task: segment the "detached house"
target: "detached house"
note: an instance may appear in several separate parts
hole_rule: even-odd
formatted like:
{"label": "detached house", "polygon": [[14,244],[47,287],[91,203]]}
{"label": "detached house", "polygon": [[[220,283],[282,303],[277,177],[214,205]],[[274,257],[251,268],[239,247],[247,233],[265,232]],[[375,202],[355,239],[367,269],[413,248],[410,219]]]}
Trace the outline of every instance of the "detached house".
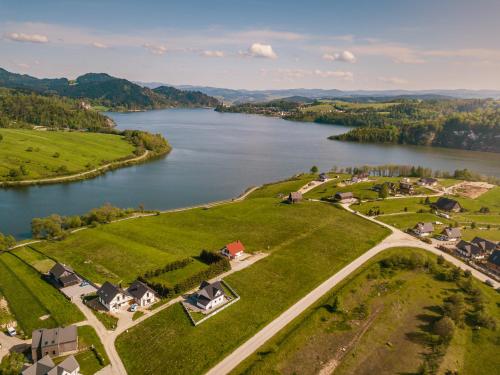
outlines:
{"label": "detached house", "polygon": [[130,286],[127,290],[128,294],[133,297],[135,301],[138,305],[142,307],[146,307],[152,305],[156,300],[156,295],[154,291],[148,286],[140,281],[136,280]]}
{"label": "detached house", "polygon": [[495,272],[498,273],[500,272],[500,250],[496,250],[489,256],[487,265],[488,267],[489,268]]}
{"label": "detached house", "polygon": [[413,194],[414,192],[414,187],[412,183],[408,182],[400,182],[399,185],[399,191],[404,194]]}
{"label": "detached house", "polygon": [[221,251],[221,253],[231,259],[235,259],[240,258],[243,254],[244,256],[245,248],[242,242],[238,240],[238,241],[233,242],[226,245]]}
{"label": "detached house", "polygon": [[434,208],[442,211],[453,212],[460,212],[462,208],[460,204],[456,200],[444,197],[440,197],[437,202],[433,203],[432,206]]}
{"label": "detached house", "polygon": [[420,178],[417,182],[418,185],[423,186],[436,186],[438,182],[438,180],[434,178],[431,178],[428,177],[424,178]]}
{"label": "detached house", "polygon": [[47,355],[42,358],[38,361],[33,364],[22,371],[22,375],[80,375],[80,366],[73,355],[70,356],[63,361],[57,365],[53,362],[51,358]]}
{"label": "detached house", "polygon": [[353,183],[357,183],[361,182],[368,181],[369,175],[366,173],[362,173],[352,176],[350,182]]}
{"label": "detached house", "polygon": [[470,258],[476,260],[480,260],[485,258],[485,254],[484,250],[480,247],[476,245],[466,241],[461,240],[456,246],[456,249],[459,254],[465,257]]}
{"label": "detached house", "polygon": [[459,228],[451,227],[447,227],[442,231],[441,236],[444,241],[456,241],[460,239],[461,237],[461,232]]}
{"label": "detached house", "polygon": [[200,286],[200,289],[194,294],[194,298],[196,302],[196,306],[204,310],[208,310],[216,307],[224,303],[225,295],[221,282],[217,281],[211,284],[206,281],[203,281]]}
{"label": "detached house", "polygon": [[420,222],[414,227],[413,232],[418,236],[423,237],[428,236],[432,234],[434,230],[433,224],[431,223],[426,223]]}
{"label": "detached house", "polygon": [[495,242],[485,239],[479,237],[475,237],[471,242],[473,244],[479,247],[484,251],[489,254],[491,253],[498,248],[499,248],[499,245]]}
{"label": "detached house", "polygon": [[327,179],[328,179],[326,174],[324,173],[320,173],[318,179],[318,181],[323,182],[327,181]]}
{"label": "detached house", "polygon": [[61,263],[56,263],[49,272],[50,276],[60,285],[64,287],[75,285],[81,283],[81,279],[77,276],[73,269],[66,265]]}
{"label": "detached house", "polygon": [[301,201],[302,201],[303,197],[301,193],[299,192],[291,192],[288,197],[288,202],[294,204],[292,203],[297,203]]}
{"label": "detached house", "polygon": [[334,195],[334,199],[339,202],[343,203],[347,203],[351,201],[354,197],[353,193],[351,192],[339,192]]}
{"label": "detached house", "polygon": [[133,297],[125,291],[119,287],[112,284],[106,281],[102,286],[98,289],[97,294],[99,302],[109,311],[117,311],[124,308],[128,307],[133,299]]}
{"label": "detached house", "polygon": [[36,361],[41,359],[46,356],[56,357],[69,354],[78,350],[78,342],[77,327],[73,325],[66,327],[62,327],[51,329],[39,329],[32,332],[32,342],[31,351],[33,360]]}

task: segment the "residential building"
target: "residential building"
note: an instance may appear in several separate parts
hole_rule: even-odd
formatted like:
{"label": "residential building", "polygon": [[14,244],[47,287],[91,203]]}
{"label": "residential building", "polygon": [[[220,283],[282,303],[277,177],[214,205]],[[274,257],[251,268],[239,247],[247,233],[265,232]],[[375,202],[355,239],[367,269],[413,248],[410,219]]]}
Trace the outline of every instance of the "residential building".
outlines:
{"label": "residential building", "polygon": [[399,183],[399,191],[404,194],[413,194],[414,192],[414,187],[412,183],[402,181],[402,182]]}
{"label": "residential building", "polygon": [[245,248],[242,242],[238,240],[238,241],[233,242],[226,245],[221,251],[221,253],[231,259],[237,259],[244,255],[245,249]]}
{"label": "residential building", "polygon": [[474,237],[474,239],[470,241],[473,245],[474,244],[479,247],[484,251],[489,254],[490,254],[495,250],[500,248],[500,245],[496,242],[491,241],[480,237]]}
{"label": "residential building", "polygon": [[353,183],[357,183],[361,182],[368,181],[369,177],[370,176],[366,173],[359,173],[361,174],[353,175],[351,178],[350,182]]}
{"label": "residential building", "polygon": [[301,201],[302,201],[303,197],[301,193],[299,192],[291,192],[288,197],[288,202],[294,204],[292,203],[297,203]]}
{"label": "residential building", "polygon": [[134,298],[121,288],[106,281],[102,286],[98,289],[97,294],[99,302],[109,311],[117,311],[128,307],[133,299]]}
{"label": "residential building", "polygon": [[50,276],[60,285],[64,287],[80,284],[82,280],[76,274],[71,267],[61,263],[56,263],[49,271]]}
{"label": "residential building", "polygon": [[196,306],[204,310],[212,309],[224,303],[225,295],[221,282],[217,281],[211,284],[207,281],[203,281],[200,286],[200,289],[194,294],[194,298],[196,302]]}
{"label": "residential building", "polygon": [[78,349],[78,340],[77,327],[73,325],[66,327],[61,327],[50,329],[39,329],[32,332],[32,344],[31,348],[33,361],[36,361],[47,355],[52,357],[56,357],[74,352]]}
{"label": "residential building", "polygon": [[420,178],[417,182],[418,185],[423,186],[435,186],[438,184],[438,180],[434,178],[426,177],[424,178]]}
{"label": "residential building", "polygon": [[327,179],[328,179],[326,174],[324,173],[320,173],[318,179],[318,181],[323,182],[327,181]]}
{"label": "residential building", "polygon": [[152,305],[157,299],[156,294],[153,289],[152,289],[141,281],[135,280],[130,286],[127,290],[127,293],[132,296],[135,301],[138,305],[142,307],[146,307]]}
{"label": "residential building", "polygon": [[432,207],[439,210],[450,212],[460,212],[462,208],[458,201],[448,198],[444,197],[440,197],[437,202],[433,203]]}
{"label": "residential building", "polygon": [[26,368],[22,371],[22,375],[80,375],[80,366],[73,355],[69,356],[63,361],[60,364],[56,365],[51,358],[47,355],[42,358],[36,362],[32,365]]}
{"label": "residential building", "polygon": [[496,273],[500,273],[500,249],[496,250],[495,249],[491,255],[490,255],[488,259],[487,266]]}
{"label": "residential building", "polygon": [[339,192],[334,195],[334,200],[335,200],[341,203],[347,203],[353,200],[354,196],[352,192]]}
{"label": "residential building", "polygon": [[466,241],[461,240],[456,246],[456,250],[461,256],[475,260],[480,260],[485,258],[485,251],[480,247],[476,245]]}
{"label": "residential building", "polygon": [[447,227],[441,232],[441,236],[444,241],[456,241],[460,239],[461,237],[461,232],[459,228],[455,227]]}
{"label": "residential building", "polygon": [[413,232],[418,236],[423,237],[428,236],[432,234],[434,230],[434,227],[432,223],[426,223],[420,222],[414,227]]}

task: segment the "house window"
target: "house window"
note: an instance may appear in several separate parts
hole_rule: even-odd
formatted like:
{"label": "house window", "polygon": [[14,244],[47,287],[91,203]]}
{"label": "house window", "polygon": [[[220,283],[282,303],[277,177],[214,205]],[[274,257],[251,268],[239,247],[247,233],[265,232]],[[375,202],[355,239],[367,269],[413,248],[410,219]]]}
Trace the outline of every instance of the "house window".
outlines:
{"label": "house window", "polygon": [[57,354],[56,353],[55,349],[53,352],[53,355]]}

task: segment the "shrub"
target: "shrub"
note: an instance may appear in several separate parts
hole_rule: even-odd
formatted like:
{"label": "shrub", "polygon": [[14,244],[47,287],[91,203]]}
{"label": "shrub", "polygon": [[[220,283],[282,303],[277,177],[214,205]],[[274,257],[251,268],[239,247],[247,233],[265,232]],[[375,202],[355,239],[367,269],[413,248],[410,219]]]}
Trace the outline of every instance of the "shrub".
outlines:
{"label": "shrub", "polygon": [[432,329],[433,333],[439,336],[442,342],[449,342],[453,336],[454,331],[455,329],[455,325],[452,319],[451,320],[448,316],[444,316],[433,324]]}

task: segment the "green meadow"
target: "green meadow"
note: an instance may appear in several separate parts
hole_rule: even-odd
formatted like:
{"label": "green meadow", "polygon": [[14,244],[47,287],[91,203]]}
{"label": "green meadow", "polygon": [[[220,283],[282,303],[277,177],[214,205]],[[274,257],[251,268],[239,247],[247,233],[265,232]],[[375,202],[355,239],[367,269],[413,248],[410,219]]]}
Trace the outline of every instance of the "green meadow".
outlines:
{"label": "green meadow", "polygon": [[107,134],[80,132],[46,131],[40,131],[20,129],[0,129],[0,135],[4,139],[0,141],[0,181],[11,180],[27,180],[51,177],[59,175],[76,173],[92,169],[112,161],[133,157],[134,146],[120,136]]}

